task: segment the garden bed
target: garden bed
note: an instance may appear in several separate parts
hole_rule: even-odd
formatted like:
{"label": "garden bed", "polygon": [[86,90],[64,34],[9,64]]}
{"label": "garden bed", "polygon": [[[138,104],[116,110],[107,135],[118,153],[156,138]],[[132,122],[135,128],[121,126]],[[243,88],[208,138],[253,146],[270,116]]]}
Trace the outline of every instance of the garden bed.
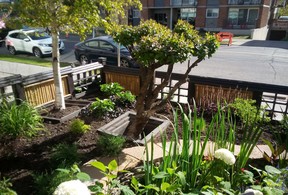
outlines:
{"label": "garden bed", "polygon": [[62,110],[58,110],[53,108],[53,106],[47,107],[41,110],[41,115],[44,120],[44,122],[53,123],[61,123],[72,119],[78,116],[82,110],[86,109],[91,103],[90,101],[72,100],[66,100],[65,103],[66,109]]}
{"label": "garden bed", "polygon": [[[44,123],[44,130],[39,133],[36,137],[29,139],[21,137],[13,140],[2,139],[0,143],[0,165],[1,163],[0,172],[2,177],[11,178],[13,185],[13,189],[20,195],[35,194],[36,190],[32,174],[42,173],[47,171],[49,172],[53,166],[51,163],[51,156],[55,147],[60,143],[71,144],[77,145],[77,151],[81,157],[79,163],[81,164],[102,155],[97,145],[97,141],[100,135],[98,130],[113,120],[113,117],[107,117],[95,118],[95,116],[82,114],[78,111],[85,106],[74,101],[67,104],[67,109],[63,111],[54,113],[54,115],[48,115],[52,118],[62,118],[65,116],[74,116],[66,120],[61,120],[57,123],[47,122]],[[72,118],[76,116],[74,112],[78,112],[80,118],[85,121],[85,124],[91,125],[91,130],[82,135],[75,134],[70,131],[70,126]],[[157,112],[157,117],[163,116],[163,118],[167,118],[173,121],[173,114],[170,108],[167,108],[158,113]],[[269,138],[273,138],[268,128],[267,128],[262,137]],[[170,138],[174,130],[171,126],[167,128],[167,134]],[[123,113],[132,109],[120,109]],[[156,138],[153,140],[160,141],[160,137]],[[182,133],[180,130],[179,136],[181,139]],[[131,143],[127,143],[126,147],[131,145]],[[181,129],[181,123],[179,123],[179,129]],[[237,139],[240,140],[241,136]]]}

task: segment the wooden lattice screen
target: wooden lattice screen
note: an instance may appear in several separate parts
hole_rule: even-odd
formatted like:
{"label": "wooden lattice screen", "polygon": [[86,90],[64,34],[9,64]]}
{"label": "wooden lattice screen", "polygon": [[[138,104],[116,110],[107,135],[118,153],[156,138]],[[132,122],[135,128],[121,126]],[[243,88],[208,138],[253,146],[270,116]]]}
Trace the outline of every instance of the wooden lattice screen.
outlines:
{"label": "wooden lattice screen", "polygon": [[132,94],[137,95],[139,94],[140,90],[140,81],[139,76],[135,75],[119,74],[120,73],[110,72],[105,72],[105,83],[108,83],[117,82],[127,90],[131,91]]}
{"label": "wooden lattice screen", "polygon": [[[24,87],[26,100],[32,105],[36,107],[41,106],[48,103],[54,102],[55,98],[55,88],[54,81],[53,79],[50,79],[46,80],[28,85]],[[68,86],[68,76],[66,75],[64,76],[62,76],[62,83],[64,94],[65,97],[70,96]]]}
{"label": "wooden lattice screen", "polygon": [[251,91],[240,89],[234,88],[236,89],[213,86],[197,84],[195,84],[195,90],[196,88],[195,97],[196,105],[207,106],[212,103],[218,103],[225,102],[229,103],[233,102],[236,98],[251,99],[253,98],[253,92]]}

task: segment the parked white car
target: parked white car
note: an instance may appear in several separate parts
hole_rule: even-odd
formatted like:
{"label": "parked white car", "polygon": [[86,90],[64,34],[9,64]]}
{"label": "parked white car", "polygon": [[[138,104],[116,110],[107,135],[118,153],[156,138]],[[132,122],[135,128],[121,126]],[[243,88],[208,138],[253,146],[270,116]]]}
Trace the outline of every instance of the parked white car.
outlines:
{"label": "parked white car", "polygon": [[[24,29],[20,30],[15,30],[8,32],[8,34],[5,39],[5,43],[6,47],[11,54],[15,55],[18,51],[31,53],[40,58],[46,55],[48,55],[52,54],[52,37],[47,34],[46,32],[37,30],[37,29]],[[59,40],[59,49],[61,54],[64,51],[65,47],[63,41]]]}

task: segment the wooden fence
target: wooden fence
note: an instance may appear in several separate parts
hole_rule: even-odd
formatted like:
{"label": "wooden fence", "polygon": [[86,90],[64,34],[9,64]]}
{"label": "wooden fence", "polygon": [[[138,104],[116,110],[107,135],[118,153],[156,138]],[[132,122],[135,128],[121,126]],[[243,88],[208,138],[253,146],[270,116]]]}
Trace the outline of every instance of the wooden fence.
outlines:
{"label": "wooden fence", "polygon": [[[272,119],[276,119],[278,120],[282,118],[284,114],[288,114],[288,86],[275,85],[235,80],[224,79],[194,76],[189,75],[189,82],[185,83],[178,88],[174,94],[172,101],[183,103],[193,103],[194,99],[198,107],[199,106],[206,106],[212,103],[216,103],[220,101],[232,102],[236,98],[255,99],[257,106],[264,106],[271,115]],[[109,79],[105,79],[106,82],[119,82],[127,90],[131,90],[136,96],[139,91],[140,87],[139,71],[136,69],[130,69],[118,67],[112,67],[104,66],[103,72],[105,76],[109,75]],[[159,98],[165,98],[166,95],[175,84],[179,80],[183,77],[183,74],[172,74],[171,80],[167,86],[159,93]],[[162,79],[166,76],[166,72],[156,72],[156,85],[160,83]],[[123,79],[128,78],[130,79]]]}
{"label": "wooden fence", "polygon": [[[27,76],[15,75],[8,77],[0,78],[0,94],[6,97],[10,100],[19,100],[17,99],[25,100],[35,107],[38,107],[53,103],[55,100],[55,88],[53,76],[53,70]],[[77,68],[68,67],[62,68],[61,71],[62,84],[65,98],[68,98],[76,95],[76,88],[81,89],[86,88],[91,85],[94,81],[98,81],[101,77],[103,65],[97,63],[93,63],[85,66],[75,67]],[[79,93],[83,95],[85,93]]]}
{"label": "wooden fence", "polygon": [[[173,101],[184,103],[192,103],[194,99],[199,106],[204,106],[221,101],[231,102],[237,97],[253,99],[256,100],[258,106],[266,106],[274,120],[288,113],[288,86],[284,86],[232,80],[195,76],[189,76],[189,81],[178,88],[173,97]],[[130,90],[135,95],[139,94],[140,86],[139,69],[124,68],[112,66],[103,66],[97,62],[75,68],[67,67],[61,69],[62,78],[65,97],[79,97],[87,93],[87,88],[91,87],[93,83],[104,83],[117,82],[123,86],[126,90]],[[35,106],[41,106],[53,102],[55,97],[53,75],[53,71],[49,71],[28,76],[15,75],[8,77],[0,78],[0,94],[7,96],[12,100],[17,99],[26,100]],[[159,98],[164,98],[169,91],[183,75],[179,74],[172,74],[171,81],[159,94]],[[156,72],[156,84],[159,84],[166,74],[165,72]]]}

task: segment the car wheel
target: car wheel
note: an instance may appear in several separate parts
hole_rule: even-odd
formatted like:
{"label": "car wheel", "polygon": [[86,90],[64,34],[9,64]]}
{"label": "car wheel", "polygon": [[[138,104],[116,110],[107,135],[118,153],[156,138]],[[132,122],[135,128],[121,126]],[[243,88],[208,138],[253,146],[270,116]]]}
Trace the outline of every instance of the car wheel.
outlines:
{"label": "car wheel", "polygon": [[36,48],[33,49],[33,53],[35,57],[40,58],[42,58],[42,53],[40,49],[36,47]]}
{"label": "car wheel", "polygon": [[81,65],[84,65],[89,63],[89,61],[87,57],[88,56],[82,55],[81,55],[79,59]]}
{"label": "car wheel", "polygon": [[123,67],[129,67],[129,64],[127,60],[125,59],[121,59],[120,62],[120,66]]}
{"label": "car wheel", "polygon": [[17,54],[16,53],[16,49],[12,46],[9,46],[8,49],[9,53],[13,55]]}

